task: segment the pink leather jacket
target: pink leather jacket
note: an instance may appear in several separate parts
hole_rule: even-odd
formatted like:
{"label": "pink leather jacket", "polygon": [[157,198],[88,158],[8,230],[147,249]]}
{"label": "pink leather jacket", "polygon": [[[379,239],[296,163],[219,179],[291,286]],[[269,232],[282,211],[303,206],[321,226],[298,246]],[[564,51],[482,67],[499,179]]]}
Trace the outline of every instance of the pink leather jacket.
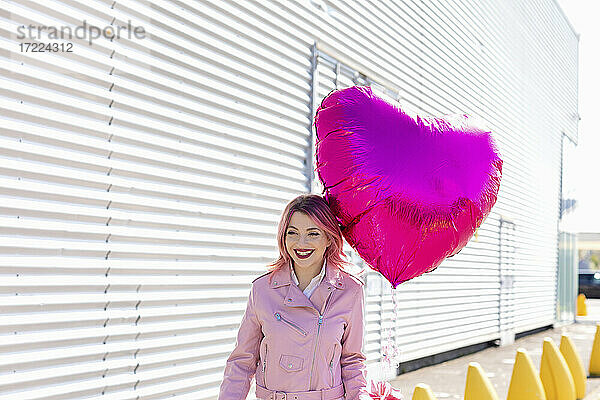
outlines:
{"label": "pink leather jacket", "polygon": [[249,392],[252,378],[256,377],[256,397],[260,399],[317,400],[370,400],[367,390],[365,356],[363,352],[363,311],[365,306],[363,281],[339,269],[327,266],[324,278],[309,299],[292,280],[290,266],[286,265],[279,270],[261,276],[253,281],[246,310],[238,332],[236,346],[227,360],[218,400],[244,400]]}

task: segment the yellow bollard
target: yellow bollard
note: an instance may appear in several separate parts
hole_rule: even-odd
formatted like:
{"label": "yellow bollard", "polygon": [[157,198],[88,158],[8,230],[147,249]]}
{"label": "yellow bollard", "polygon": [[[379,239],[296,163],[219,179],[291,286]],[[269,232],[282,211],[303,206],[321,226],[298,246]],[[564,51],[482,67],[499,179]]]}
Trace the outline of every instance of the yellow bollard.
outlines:
{"label": "yellow bollard", "polygon": [[541,381],[531,359],[524,348],[518,348],[517,351],[515,362],[508,392],[507,400],[546,400],[545,392]]}
{"label": "yellow bollard", "polygon": [[468,367],[465,391],[464,400],[499,400],[498,396],[493,388],[491,383],[485,374],[479,363],[471,362]]}
{"label": "yellow bollard", "polygon": [[543,344],[543,350],[541,359],[540,376],[545,392],[547,400],[576,400],[575,385],[568,366],[564,358],[550,337],[545,337]]}
{"label": "yellow bollard", "polygon": [[560,347],[560,351],[566,362],[572,375],[575,386],[576,398],[581,399],[585,398],[586,384],[586,375],[582,361],[577,352],[573,343],[567,334],[563,334],[561,340]]}
{"label": "yellow bollard", "polygon": [[595,377],[600,376],[600,324],[597,324],[596,331],[594,339],[590,358],[589,369],[589,375]]}
{"label": "yellow bollard", "polygon": [[432,391],[428,385],[424,384],[418,384],[415,388],[412,398],[412,400],[436,400],[436,399]]}
{"label": "yellow bollard", "polygon": [[577,300],[576,309],[577,307],[577,316],[587,316],[586,296],[582,293],[578,295]]}

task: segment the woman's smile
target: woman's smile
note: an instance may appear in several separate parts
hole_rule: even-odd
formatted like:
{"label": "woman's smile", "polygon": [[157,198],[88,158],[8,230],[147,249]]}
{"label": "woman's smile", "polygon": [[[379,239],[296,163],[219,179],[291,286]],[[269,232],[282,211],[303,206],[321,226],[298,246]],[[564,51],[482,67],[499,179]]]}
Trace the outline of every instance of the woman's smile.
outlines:
{"label": "woman's smile", "polygon": [[294,249],[294,251],[299,258],[301,259],[305,259],[309,257],[313,254],[314,250],[315,249]]}

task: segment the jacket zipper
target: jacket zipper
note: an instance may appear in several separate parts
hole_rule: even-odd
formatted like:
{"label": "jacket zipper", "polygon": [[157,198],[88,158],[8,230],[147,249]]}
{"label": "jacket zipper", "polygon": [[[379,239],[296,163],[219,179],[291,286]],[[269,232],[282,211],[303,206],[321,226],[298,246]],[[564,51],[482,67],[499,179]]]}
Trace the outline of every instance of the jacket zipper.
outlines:
{"label": "jacket zipper", "polygon": [[322,326],[323,316],[327,308],[327,304],[333,292],[330,292],[326,300],[324,305],[323,314],[319,314],[317,335],[315,340],[315,344],[311,368],[309,382],[309,386],[308,390],[312,390],[312,374],[314,367],[314,363],[316,355],[317,345],[318,347],[318,341],[320,330],[321,324]]}
{"label": "jacket zipper", "polygon": [[277,320],[280,320],[286,323],[297,331],[304,336],[308,335],[307,334],[304,330],[297,325],[290,321],[286,319],[278,312],[277,311],[274,315]]}
{"label": "jacket zipper", "polygon": [[320,326],[322,325],[323,315],[319,314],[318,324],[318,328],[313,355],[313,358],[311,368],[309,383],[309,389],[307,390],[312,390],[312,373],[314,366],[314,362],[316,354],[316,352],[320,330]]}
{"label": "jacket zipper", "polygon": [[266,383],[266,376],[265,372],[266,366],[267,350],[267,346],[265,343],[265,356],[263,360],[263,365],[262,369],[263,377],[263,387],[267,388]]}
{"label": "jacket zipper", "polygon": [[334,350],[331,359],[329,363],[329,367],[331,379],[331,387],[333,387],[334,383],[333,366],[333,361],[335,354],[335,344],[334,346]]}

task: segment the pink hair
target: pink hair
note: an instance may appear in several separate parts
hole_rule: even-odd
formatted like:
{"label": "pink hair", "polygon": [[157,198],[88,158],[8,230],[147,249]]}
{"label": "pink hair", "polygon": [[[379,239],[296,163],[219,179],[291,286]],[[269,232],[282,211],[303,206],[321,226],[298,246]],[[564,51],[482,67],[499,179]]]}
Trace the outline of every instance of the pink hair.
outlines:
{"label": "pink hair", "polygon": [[[269,272],[278,270],[287,264],[291,265],[292,260],[286,249],[285,242],[285,235],[293,213],[297,211],[308,215],[314,222],[326,235],[331,241],[324,254],[327,263],[327,267],[337,268],[352,275],[345,267],[352,264],[345,260],[346,256],[343,250],[343,238],[341,229],[335,216],[332,212],[328,203],[323,197],[315,194],[302,194],[289,202],[282,213],[278,228],[277,240],[280,255],[277,260],[267,266]],[[364,268],[357,275],[364,273]]]}

